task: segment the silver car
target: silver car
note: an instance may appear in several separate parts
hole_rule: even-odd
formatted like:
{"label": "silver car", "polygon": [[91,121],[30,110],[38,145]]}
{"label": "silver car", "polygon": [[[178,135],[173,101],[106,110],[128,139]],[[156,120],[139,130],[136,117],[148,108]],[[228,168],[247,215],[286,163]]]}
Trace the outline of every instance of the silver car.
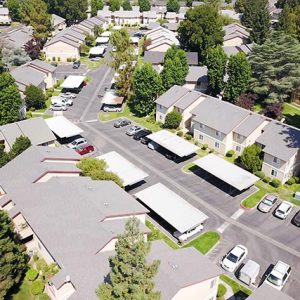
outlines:
{"label": "silver car", "polygon": [[62,103],[61,104],[53,103],[55,104],[51,104],[50,109],[50,110],[55,111],[65,111],[67,110],[67,106],[66,105]]}
{"label": "silver car", "polygon": [[278,199],[275,195],[269,194],[268,195],[264,197],[261,201],[258,206],[258,209],[262,212],[266,213],[270,212],[270,211],[274,206]]}
{"label": "silver car", "polygon": [[67,145],[68,147],[72,149],[76,149],[78,146],[86,144],[87,142],[85,138],[78,138],[76,139]]}
{"label": "silver car", "polygon": [[143,127],[134,125],[135,126],[130,127],[126,132],[127,135],[132,136],[136,133],[144,129]]}

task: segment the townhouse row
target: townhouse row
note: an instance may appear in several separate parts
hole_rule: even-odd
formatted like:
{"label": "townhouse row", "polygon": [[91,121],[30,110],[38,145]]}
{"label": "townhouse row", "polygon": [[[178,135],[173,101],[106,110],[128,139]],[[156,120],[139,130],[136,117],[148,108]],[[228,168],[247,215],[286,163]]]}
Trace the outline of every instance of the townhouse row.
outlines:
{"label": "townhouse row", "polygon": [[174,110],[178,111],[182,116],[181,128],[192,133],[196,141],[202,144],[207,144],[209,148],[213,149],[224,156],[230,150],[234,150],[238,156],[243,152],[244,148],[255,143],[261,146],[264,155],[263,159],[262,170],[266,175],[272,178],[277,178],[284,183],[292,176],[298,175],[300,170],[300,154],[299,150],[300,142],[300,131],[295,128],[239,107],[232,104],[204,94],[200,92],[179,86],[174,86],[156,100],[156,121],[164,123],[166,115]]}

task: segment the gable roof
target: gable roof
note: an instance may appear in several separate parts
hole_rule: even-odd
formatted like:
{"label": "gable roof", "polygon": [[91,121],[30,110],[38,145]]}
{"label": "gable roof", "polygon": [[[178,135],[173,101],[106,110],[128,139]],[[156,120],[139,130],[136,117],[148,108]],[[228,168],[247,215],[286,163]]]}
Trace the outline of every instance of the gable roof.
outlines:
{"label": "gable roof", "polygon": [[230,24],[223,27],[224,32],[225,30],[224,41],[225,41],[238,37],[239,37],[243,39],[248,39],[250,36],[249,32],[247,31],[246,27],[243,26],[237,23],[233,23],[235,24]]}
{"label": "gable roof", "polygon": [[208,70],[206,66],[189,66],[189,70],[187,75],[185,79],[186,82],[196,82],[200,79],[203,81],[208,81],[207,76],[207,72]]}
{"label": "gable roof", "polygon": [[67,20],[55,14],[52,14],[52,22],[53,26],[56,26],[60,24],[65,22]]}
{"label": "gable roof", "polygon": [[163,106],[167,108],[168,108],[175,104],[178,100],[189,92],[189,90],[188,89],[181,86],[175,85],[172,87],[158,98],[155,102],[155,103]]}
{"label": "gable roof", "polygon": [[192,104],[203,95],[202,93],[195,91],[191,90],[193,91],[190,91],[180,99],[176,102],[174,106],[178,108],[183,110],[190,106]]}
{"label": "gable roof", "polygon": [[250,113],[246,119],[234,129],[234,132],[241,135],[245,137],[249,136],[250,134],[265,122],[266,122],[266,118],[258,114],[256,114]]}
{"label": "gable roof", "polygon": [[272,120],[264,129],[262,134],[257,138],[256,142],[261,144],[264,146],[263,151],[273,156],[285,161],[289,160],[292,156],[299,152],[300,142],[300,130],[277,121]]}
{"label": "gable roof", "polygon": [[7,30],[0,34],[0,38],[11,44],[16,48],[23,48],[27,42],[28,42],[33,39],[33,29],[24,25],[22,25],[16,28],[11,28],[11,27]]}
{"label": "gable roof", "polygon": [[52,73],[56,70],[56,67],[50,64],[45,62],[38,59],[34,59],[36,60],[30,61],[27,65],[30,67],[32,67],[42,71],[44,71]]}
{"label": "gable roof", "polygon": [[205,125],[221,132],[225,134],[229,133],[235,128],[249,115],[250,111],[248,111],[230,103],[211,97],[207,96],[207,98],[200,103],[191,113],[195,116],[194,121],[201,123]]}

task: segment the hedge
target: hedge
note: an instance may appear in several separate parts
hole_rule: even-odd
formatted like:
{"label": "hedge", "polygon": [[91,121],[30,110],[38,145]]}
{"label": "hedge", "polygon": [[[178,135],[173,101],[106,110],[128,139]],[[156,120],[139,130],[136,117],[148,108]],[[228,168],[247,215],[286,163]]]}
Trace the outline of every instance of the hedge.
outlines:
{"label": "hedge", "polygon": [[227,151],[226,155],[227,157],[231,157],[235,154],[234,150],[230,150],[228,151]]}
{"label": "hedge", "polygon": [[43,282],[41,281],[34,281],[31,286],[30,289],[32,294],[35,295],[39,295],[43,293],[45,286]]}
{"label": "hedge", "polygon": [[227,290],[227,289],[223,284],[219,284],[218,286],[217,297],[222,297],[226,294]]}
{"label": "hedge", "polygon": [[264,179],[266,175],[265,174],[263,171],[259,171],[255,172],[255,175],[261,179]]}
{"label": "hedge", "polygon": [[38,276],[38,271],[34,269],[30,268],[32,269],[29,269],[26,273],[26,278],[30,281],[34,281]]}
{"label": "hedge", "polygon": [[276,179],[273,179],[270,183],[270,185],[276,188],[277,188],[281,185],[281,181],[280,180],[275,178]]}
{"label": "hedge", "polygon": [[263,178],[263,181],[267,183],[269,183],[271,180],[271,178],[267,176]]}

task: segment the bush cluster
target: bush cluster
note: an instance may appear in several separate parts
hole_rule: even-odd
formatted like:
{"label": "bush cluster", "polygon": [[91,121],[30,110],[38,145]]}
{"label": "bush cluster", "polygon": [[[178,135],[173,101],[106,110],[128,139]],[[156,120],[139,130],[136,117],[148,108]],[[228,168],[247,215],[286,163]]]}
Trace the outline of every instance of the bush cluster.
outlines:
{"label": "bush cluster", "polygon": [[43,293],[45,286],[45,284],[41,281],[34,281],[31,286],[30,289],[32,294],[34,295],[38,295]]}
{"label": "bush cluster", "polygon": [[276,179],[273,179],[270,183],[270,185],[276,188],[277,188],[281,185],[281,181],[280,180],[275,178]]}
{"label": "bush cluster", "polygon": [[38,276],[38,271],[34,269],[30,268],[26,273],[26,278],[30,281],[34,281]]}
{"label": "bush cluster", "polygon": [[262,171],[259,171],[255,172],[255,175],[261,179],[264,179],[265,177],[265,173]]}
{"label": "bush cluster", "polygon": [[234,150],[229,150],[228,152],[227,150],[226,156],[229,157],[230,157],[234,156],[235,152]]}

